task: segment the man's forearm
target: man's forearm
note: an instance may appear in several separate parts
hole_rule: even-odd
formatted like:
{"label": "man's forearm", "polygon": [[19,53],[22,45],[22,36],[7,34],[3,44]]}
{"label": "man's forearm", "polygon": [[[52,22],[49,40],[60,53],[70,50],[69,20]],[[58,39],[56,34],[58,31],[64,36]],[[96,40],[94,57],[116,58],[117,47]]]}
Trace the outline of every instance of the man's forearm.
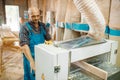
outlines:
{"label": "man's forearm", "polygon": [[29,61],[29,62],[33,62],[34,61],[31,55],[30,49],[29,49],[28,45],[24,45],[23,47],[22,45],[22,50],[24,54]]}

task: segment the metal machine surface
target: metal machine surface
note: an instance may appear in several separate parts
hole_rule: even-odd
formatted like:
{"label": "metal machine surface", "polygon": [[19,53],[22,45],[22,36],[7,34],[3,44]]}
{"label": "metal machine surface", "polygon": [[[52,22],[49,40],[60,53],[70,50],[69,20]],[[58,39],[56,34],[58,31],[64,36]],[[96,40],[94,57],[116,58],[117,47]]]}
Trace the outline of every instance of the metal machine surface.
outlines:
{"label": "metal machine surface", "polygon": [[[84,62],[84,60],[100,55],[107,54],[105,53],[110,53],[110,55],[106,57],[108,57],[108,61],[114,65],[116,61],[116,55],[115,53],[117,49],[117,45],[118,46],[116,41],[107,40],[104,42],[103,40],[101,43],[87,46],[81,47],[76,47],[67,49],[61,46],[60,44],[56,46],[52,45],[40,44],[36,46],[35,47],[35,53],[36,75],[36,80],[107,80],[108,73],[102,69],[101,69],[98,67],[93,65],[86,62]],[[93,77],[89,77],[85,79],[80,78],[76,79],[73,79],[71,76],[72,73],[71,68],[71,64],[74,64],[78,66],[79,67],[78,72],[79,74],[79,70],[83,71],[84,72],[92,72],[89,70],[93,70],[92,73],[96,73],[93,75],[98,75],[96,76],[101,78],[94,79]],[[66,41],[62,42],[65,43],[65,42]],[[98,74],[100,73],[101,75]],[[60,43],[62,43],[61,41]],[[73,72],[74,74],[74,71]]]}

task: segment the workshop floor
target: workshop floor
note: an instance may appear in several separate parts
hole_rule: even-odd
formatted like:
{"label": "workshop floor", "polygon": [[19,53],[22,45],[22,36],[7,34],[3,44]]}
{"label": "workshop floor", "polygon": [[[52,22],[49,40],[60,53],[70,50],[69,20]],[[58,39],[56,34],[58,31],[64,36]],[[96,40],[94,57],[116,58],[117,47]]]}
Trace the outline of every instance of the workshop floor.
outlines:
{"label": "workshop floor", "polygon": [[2,59],[3,61],[2,67],[3,67],[2,71],[2,75],[0,76],[0,80],[23,80],[23,70],[22,59],[22,55],[20,51],[14,51],[4,50]]}

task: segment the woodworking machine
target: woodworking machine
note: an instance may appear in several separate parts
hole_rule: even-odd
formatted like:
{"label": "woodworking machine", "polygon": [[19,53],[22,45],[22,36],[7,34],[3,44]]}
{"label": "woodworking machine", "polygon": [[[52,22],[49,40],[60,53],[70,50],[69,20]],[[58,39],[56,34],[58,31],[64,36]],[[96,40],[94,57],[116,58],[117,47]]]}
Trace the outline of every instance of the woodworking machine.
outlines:
{"label": "woodworking machine", "polygon": [[[89,73],[98,77],[98,80],[107,80],[110,75],[114,74],[118,71],[118,72],[120,71],[118,67],[114,66],[116,67],[112,66],[111,70],[113,68],[115,69],[112,74],[110,73],[109,75],[109,71],[105,70],[104,69],[103,67],[108,65],[115,65],[116,61],[116,55],[118,44],[116,41],[108,40],[102,39],[104,40],[98,41],[96,41],[88,37],[81,37],[83,38],[78,38],[66,41],[56,42],[55,41],[53,45],[40,44],[36,46],[35,47],[35,56],[36,74],[36,80],[97,80],[95,77],[88,75]],[[113,79],[108,79],[111,80]],[[107,66],[109,67],[111,66]],[[114,72],[115,70],[116,72]],[[92,59],[93,58],[95,59]]]}

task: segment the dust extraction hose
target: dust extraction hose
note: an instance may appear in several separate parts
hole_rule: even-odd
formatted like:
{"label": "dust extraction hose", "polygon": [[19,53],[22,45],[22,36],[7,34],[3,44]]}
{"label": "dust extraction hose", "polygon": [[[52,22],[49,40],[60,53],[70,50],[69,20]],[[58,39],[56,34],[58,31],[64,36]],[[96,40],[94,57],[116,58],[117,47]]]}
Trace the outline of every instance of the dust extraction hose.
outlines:
{"label": "dust extraction hose", "polygon": [[95,1],[96,0],[73,0],[75,5],[79,11],[86,19],[86,20],[90,27],[90,29],[88,33],[88,35],[89,35],[95,39],[98,40],[102,39],[104,37],[105,27],[105,21],[103,16]]}

